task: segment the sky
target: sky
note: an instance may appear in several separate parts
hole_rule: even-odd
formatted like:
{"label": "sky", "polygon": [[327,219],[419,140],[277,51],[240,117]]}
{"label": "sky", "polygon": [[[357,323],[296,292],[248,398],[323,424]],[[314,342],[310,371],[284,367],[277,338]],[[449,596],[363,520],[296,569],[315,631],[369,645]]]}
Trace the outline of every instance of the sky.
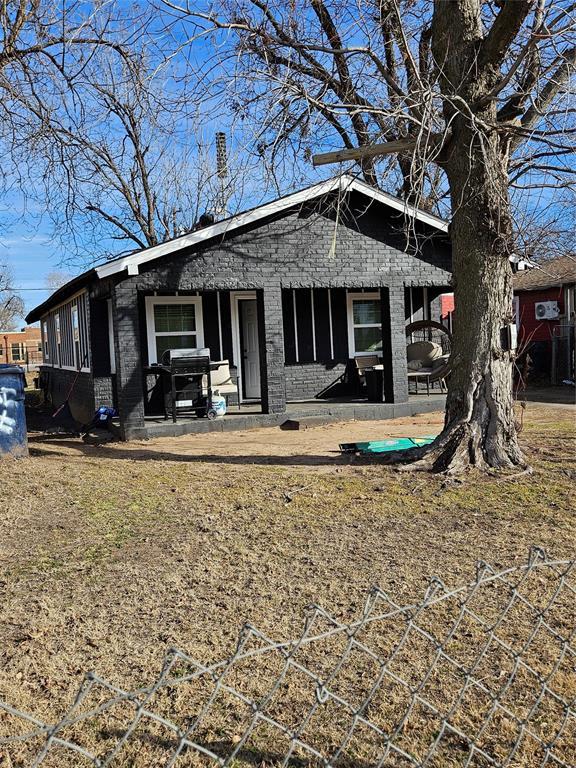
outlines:
{"label": "sky", "polygon": [[[10,230],[7,236],[0,236],[0,264],[6,264],[11,271],[13,278],[13,284],[18,290],[25,304],[27,312],[47,298],[51,292],[45,288],[46,277],[49,273],[58,270],[59,257],[55,252],[54,243],[50,242],[47,233],[37,232],[32,234],[23,226],[19,226]],[[25,325],[24,318],[19,318],[18,327]],[[44,290],[35,290],[39,288]]]}

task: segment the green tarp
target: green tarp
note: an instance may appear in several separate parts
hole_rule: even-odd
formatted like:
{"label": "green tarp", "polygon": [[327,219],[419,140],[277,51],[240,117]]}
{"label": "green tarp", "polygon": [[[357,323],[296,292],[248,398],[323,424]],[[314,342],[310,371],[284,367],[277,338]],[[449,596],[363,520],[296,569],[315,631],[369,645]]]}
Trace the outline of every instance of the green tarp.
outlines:
{"label": "green tarp", "polygon": [[405,437],[391,438],[383,440],[353,443],[346,443],[340,444],[340,451],[348,453],[359,453],[364,455],[368,455],[388,452],[405,450],[430,444],[434,441],[435,436],[425,436],[423,437]]}

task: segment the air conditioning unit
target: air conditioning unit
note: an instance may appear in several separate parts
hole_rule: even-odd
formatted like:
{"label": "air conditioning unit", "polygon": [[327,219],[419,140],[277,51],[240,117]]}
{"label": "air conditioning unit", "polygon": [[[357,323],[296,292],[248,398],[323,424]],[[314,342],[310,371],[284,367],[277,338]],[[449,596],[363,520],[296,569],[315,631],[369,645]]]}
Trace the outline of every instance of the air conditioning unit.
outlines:
{"label": "air conditioning unit", "polygon": [[557,301],[544,301],[535,303],[535,316],[537,320],[548,320],[557,319],[560,313],[558,303]]}

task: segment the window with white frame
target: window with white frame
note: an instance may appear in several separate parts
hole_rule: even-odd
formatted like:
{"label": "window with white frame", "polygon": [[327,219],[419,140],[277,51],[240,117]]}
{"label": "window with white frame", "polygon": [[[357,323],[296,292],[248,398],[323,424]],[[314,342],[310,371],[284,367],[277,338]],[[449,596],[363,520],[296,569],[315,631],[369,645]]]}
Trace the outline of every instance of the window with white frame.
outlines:
{"label": "window with white frame", "polygon": [[146,309],[149,363],[161,362],[163,353],[170,349],[196,349],[204,346],[204,340],[201,297],[146,297]]}
{"label": "window with white frame", "polygon": [[24,358],[24,345],[21,343],[11,343],[11,353],[12,361],[16,362],[17,361],[22,361]]}
{"label": "window with white frame", "polygon": [[57,363],[60,366],[62,357],[61,352],[61,339],[60,318],[60,314],[56,312],[54,319],[55,335],[56,339]]}
{"label": "window with white frame", "polygon": [[80,346],[80,335],[78,313],[78,308],[76,304],[73,304],[71,308],[72,335],[75,367],[78,368],[82,365]]}
{"label": "window with white frame", "polygon": [[348,324],[349,352],[352,357],[381,354],[382,348],[381,301],[380,292],[366,292],[364,293],[348,293],[347,299],[348,309]]}
{"label": "window with white frame", "polygon": [[48,337],[48,329],[47,322],[43,321],[41,325],[42,331],[43,351],[44,363],[50,360]]}

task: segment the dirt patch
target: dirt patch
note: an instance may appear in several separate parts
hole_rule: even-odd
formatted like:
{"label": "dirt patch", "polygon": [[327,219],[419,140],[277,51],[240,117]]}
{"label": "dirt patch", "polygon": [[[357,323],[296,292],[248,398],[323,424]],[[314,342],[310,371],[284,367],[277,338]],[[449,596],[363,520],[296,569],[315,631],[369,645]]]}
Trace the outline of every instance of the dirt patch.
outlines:
{"label": "dirt patch", "polygon": [[338,424],[291,433],[272,428],[241,433],[197,435],[135,443],[87,447],[81,440],[32,435],[30,459],[3,462],[4,510],[0,523],[0,696],[25,710],[49,718],[69,704],[84,672],[90,668],[125,687],[143,684],[157,674],[167,647],[175,646],[206,662],[220,659],[234,647],[240,626],[248,620],[272,638],[283,639],[298,636],[305,606],[315,602],[346,621],[359,613],[369,588],[378,583],[403,604],[421,596],[430,577],[438,574],[451,587],[470,579],[476,559],[486,559],[499,568],[524,561],[530,544],[542,545],[556,557],[575,557],[574,482],[576,475],[572,412],[537,406],[528,409],[522,441],[536,473],[505,483],[495,478],[471,477],[461,484],[430,476],[405,476],[379,464],[339,455],[337,443],[402,435],[433,434],[441,429],[442,414],[429,414],[403,420]]}

